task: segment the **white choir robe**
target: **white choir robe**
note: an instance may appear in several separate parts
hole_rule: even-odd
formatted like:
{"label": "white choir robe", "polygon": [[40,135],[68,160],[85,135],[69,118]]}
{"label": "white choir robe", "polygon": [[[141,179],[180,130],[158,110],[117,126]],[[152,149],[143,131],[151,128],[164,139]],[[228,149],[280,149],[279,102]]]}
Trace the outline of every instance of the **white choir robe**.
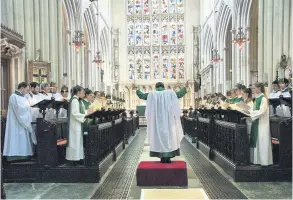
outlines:
{"label": "white choir robe", "polygon": [[85,119],[85,114],[80,113],[80,107],[79,102],[77,99],[73,99],[70,106],[70,111],[69,132],[69,136],[68,145],[66,148],[66,159],[72,161],[78,161],[82,159],[84,159],[83,138],[83,132],[81,124],[84,123]]}
{"label": "white choir robe", "polygon": [[[292,117],[291,114],[289,106],[282,105],[277,107],[279,108],[277,109],[281,110],[280,113],[282,113],[278,116],[288,117]],[[291,97],[291,95],[286,87],[285,90],[281,91],[281,95],[285,98],[287,98]]]}
{"label": "white choir robe", "polygon": [[250,115],[252,120],[254,120],[259,119],[258,134],[258,135],[255,148],[251,148],[251,162],[255,164],[265,165],[264,166],[273,164],[272,150],[272,146],[270,130],[269,112],[268,99],[264,97],[263,97],[261,103],[260,108],[259,110],[251,111]]}
{"label": "white choir robe", "polygon": [[[269,99],[279,99],[280,95],[281,95],[281,91],[277,91],[276,93],[275,91],[269,94]],[[276,115],[281,116],[283,116],[283,111],[281,107],[279,106],[277,106],[276,109]],[[274,115],[274,113],[273,106],[271,105],[269,105],[269,112],[270,116]]]}
{"label": "white choir robe", "polygon": [[9,103],[7,115],[6,129],[5,132],[4,146],[3,155],[6,156],[30,156],[34,154],[33,149],[33,144],[37,143],[35,134],[31,124],[32,120],[29,102],[24,96],[20,96],[16,94],[12,94],[9,99]]}
{"label": "white choir robe", "polygon": [[[43,98],[41,94],[36,94],[38,95],[32,94],[28,94],[24,96],[28,99],[30,106],[32,106],[43,100]],[[36,122],[36,118],[42,118],[42,114],[39,112],[39,108],[35,108],[31,107],[32,121],[35,122]]]}
{"label": "white choir robe", "polygon": [[180,118],[181,111],[179,101],[175,92],[170,90],[165,90],[163,91],[155,91],[148,94],[145,114],[147,122],[147,133],[149,138],[150,150],[150,156],[155,157],[173,157],[178,155],[177,152],[179,153],[180,143],[183,137],[183,132],[181,123]]}

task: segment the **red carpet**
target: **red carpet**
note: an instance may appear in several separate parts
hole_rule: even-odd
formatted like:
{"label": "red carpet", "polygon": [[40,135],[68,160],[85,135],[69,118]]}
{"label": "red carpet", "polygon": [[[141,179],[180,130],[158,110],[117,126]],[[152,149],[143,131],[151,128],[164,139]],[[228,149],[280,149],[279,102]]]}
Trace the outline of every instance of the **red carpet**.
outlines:
{"label": "red carpet", "polygon": [[164,163],[152,161],[142,161],[139,165],[137,169],[136,177],[137,179],[137,185],[140,186],[188,186],[186,162],[182,161],[174,161],[171,163]]}

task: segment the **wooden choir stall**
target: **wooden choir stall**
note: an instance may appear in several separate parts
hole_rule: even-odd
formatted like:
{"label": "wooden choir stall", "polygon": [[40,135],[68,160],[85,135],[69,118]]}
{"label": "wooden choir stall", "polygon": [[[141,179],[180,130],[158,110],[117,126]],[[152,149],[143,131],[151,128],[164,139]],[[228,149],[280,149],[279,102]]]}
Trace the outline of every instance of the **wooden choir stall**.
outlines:
{"label": "wooden choir stall", "polygon": [[[237,182],[258,182],[281,181],[292,181],[292,117],[270,116],[270,132],[272,140],[273,161],[273,165],[267,166],[254,165],[250,163],[250,155],[249,136],[247,131],[246,114],[236,110],[226,109],[209,109],[202,108],[194,110],[194,117],[188,117],[188,112],[186,109],[183,113],[182,122],[184,133],[190,137],[196,148],[217,164],[233,178]],[[285,104],[291,108],[291,98],[286,99],[279,99],[271,101],[269,103],[275,107]]]}
{"label": "wooden choir stall", "polygon": [[[35,123],[36,129],[37,144],[35,150],[35,154],[30,160],[19,162],[6,162],[5,156],[2,158],[3,162],[3,182],[55,182],[53,183],[64,182],[72,183],[77,182],[98,182],[105,173],[111,164],[116,161],[116,157],[122,152],[128,142],[129,137],[134,136],[138,129],[138,118],[133,116],[127,118],[125,110],[121,109],[113,110],[98,110],[87,117],[88,127],[88,134],[84,136],[84,149],[85,157],[81,165],[75,166],[69,165],[65,158],[67,139],[67,118],[61,118],[58,116],[60,109],[67,109],[67,102],[63,102],[52,100],[44,100],[33,106],[38,108],[43,117],[37,119]],[[5,119],[1,119],[2,127],[1,131],[2,141],[5,136]],[[56,117],[52,119],[46,119],[46,115],[53,110]]]}

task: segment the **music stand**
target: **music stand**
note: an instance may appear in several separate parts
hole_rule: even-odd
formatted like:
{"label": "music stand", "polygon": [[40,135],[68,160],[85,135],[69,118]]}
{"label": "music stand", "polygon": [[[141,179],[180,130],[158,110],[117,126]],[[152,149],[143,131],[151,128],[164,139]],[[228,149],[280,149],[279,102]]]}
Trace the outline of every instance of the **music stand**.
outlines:
{"label": "music stand", "polygon": [[56,110],[56,118],[58,119],[59,112],[61,107],[64,108],[67,106],[68,102],[66,101],[57,101],[53,102],[52,108]]}
{"label": "music stand", "polygon": [[53,97],[51,100],[45,99],[31,106],[31,107],[35,108],[39,108],[39,112],[43,115],[43,118],[45,118],[46,112],[47,107],[49,109],[53,107],[53,102],[54,104],[55,100]]}

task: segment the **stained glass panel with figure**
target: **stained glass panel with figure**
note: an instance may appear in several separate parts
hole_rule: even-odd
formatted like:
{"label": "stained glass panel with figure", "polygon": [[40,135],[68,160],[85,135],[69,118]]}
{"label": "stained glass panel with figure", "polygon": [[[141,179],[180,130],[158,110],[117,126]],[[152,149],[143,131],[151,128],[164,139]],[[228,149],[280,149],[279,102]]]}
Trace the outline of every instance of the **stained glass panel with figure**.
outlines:
{"label": "stained glass panel with figure", "polygon": [[143,27],[143,30],[144,34],[143,32],[144,37],[143,44],[144,42],[144,46],[150,46],[150,24],[148,20],[145,20]]}
{"label": "stained glass panel with figure", "polygon": [[136,48],[135,57],[135,61],[136,75],[136,79],[142,79],[143,77],[142,60],[142,50],[143,49],[139,48],[137,50]]}
{"label": "stained glass panel with figure", "polygon": [[150,64],[151,62],[150,57],[150,53],[149,49],[145,49],[143,57],[143,61],[144,75],[144,79],[146,80],[150,80],[151,76],[150,78],[151,72]]}
{"label": "stained glass panel with figure", "polygon": [[134,26],[133,21],[129,21],[128,26],[128,46],[133,46],[134,44]]}
{"label": "stained glass panel with figure", "polygon": [[133,14],[133,10],[134,0],[128,0],[127,3],[127,14],[129,15]]}
{"label": "stained glass panel with figure", "polygon": [[143,13],[145,14],[149,14],[149,0],[143,0]]}
{"label": "stained glass panel with figure", "polygon": [[168,22],[166,18],[164,19],[163,20],[161,24],[162,41],[162,45],[168,45],[168,33],[169,35],[168,30]]}
{"label": "stained glass panel with figure", "polygon": [[141,0],[135,0],[135,14],[141,14]]}

